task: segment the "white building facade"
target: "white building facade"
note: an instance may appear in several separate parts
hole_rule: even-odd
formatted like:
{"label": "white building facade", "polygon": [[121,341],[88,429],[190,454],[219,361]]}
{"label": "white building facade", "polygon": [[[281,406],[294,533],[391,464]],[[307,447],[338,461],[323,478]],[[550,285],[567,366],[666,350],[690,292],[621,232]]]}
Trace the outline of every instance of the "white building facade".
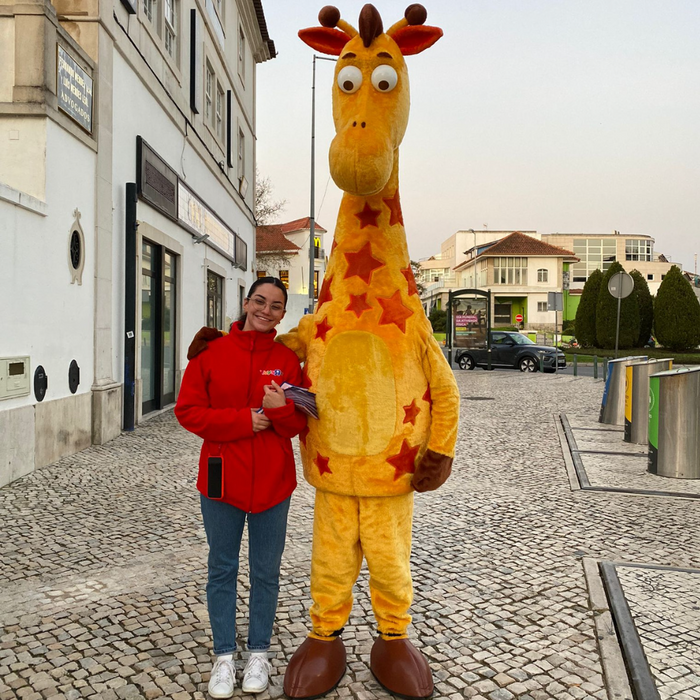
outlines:
{"label": "white building facade", "polygon": [[190,339],[201,325],[224,327],[238,315],[246,289],[254,279],[255,74],[257,65],[275,56],[259,0],[164,0],[36,0],[20,5],[0,0],[0,157],[0,257],[6,264],[0,279],[0,435],[0,486],[91,444],[101,444],[175,401]]}
{"label": "white building facade", "polygon": [[283,333],[297,326],[300,319],[305,313],[309,313],[309,283],[311,268],[311,253],[313,258],[313,277],[312,281],[315,301],[317,300],[323,283],[328,258],[325,243],[328,233],[326,229],[315,222],[313,237],[311,233],[311,219],[306,217],[281,224],[273,224],[258,227],[256,245],[256,264],[258,277],[272,276],[277,277],[284,283],[288,291],[287,313],[278,327],[278,332]]}

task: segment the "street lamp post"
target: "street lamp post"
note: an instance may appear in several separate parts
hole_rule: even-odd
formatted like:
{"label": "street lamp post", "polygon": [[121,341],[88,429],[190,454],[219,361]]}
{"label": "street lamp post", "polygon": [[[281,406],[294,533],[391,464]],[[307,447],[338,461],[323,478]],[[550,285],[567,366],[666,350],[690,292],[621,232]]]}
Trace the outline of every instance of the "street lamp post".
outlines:
{"label": "street lamp post", "polygon": [[311,166],[310,189],[310,212],[309,257],[308,303],[308,313],[313,313],[314,309],[314,290],[315,268],[315,247],[314,243],[315,239],[315,92],[316,58],[334,62],[337,60],[321,56],[313,55],[313,56],[312,81],[312,106],[311,129]]}

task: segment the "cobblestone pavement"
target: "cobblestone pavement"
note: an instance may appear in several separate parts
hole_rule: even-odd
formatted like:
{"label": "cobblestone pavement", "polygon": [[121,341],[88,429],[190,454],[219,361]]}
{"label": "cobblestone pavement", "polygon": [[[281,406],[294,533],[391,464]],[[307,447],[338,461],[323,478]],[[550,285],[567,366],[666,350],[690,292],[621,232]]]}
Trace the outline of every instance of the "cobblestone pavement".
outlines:
{"label": "cobblestone pavement", "polygon": [[[556,427],[555,415],[597,415],[603,383],[588,378],[477,371],[456,373],[462,396],[460,437],[453,476],[441,491],[416,496],[413,557],[415,597],[411,635],[430,658],[436,681],[435,698],[493,699],[608,698],[582,559],[700,568],[700,503],[691,500],[571,490]],[[159,698],[205,698],[212,651],[204,595],[206,551],[194,481],[199,440],[179,428],[168,412],[109,443],[65,459],[0,490],[3,538],[0,542],[0,700]],[[282,696],[281,680],[288,658],[306,636],[313,492],[302,480],[292,502],[275,634],[272,685],[260,700]],[[365,570],[360,577],[353,614],[343,636],[348,650],[349,671],[329,698],[388,698],[367,669],[374,631]],[[247,569],[241,576],[238,637],[246,640]]]}

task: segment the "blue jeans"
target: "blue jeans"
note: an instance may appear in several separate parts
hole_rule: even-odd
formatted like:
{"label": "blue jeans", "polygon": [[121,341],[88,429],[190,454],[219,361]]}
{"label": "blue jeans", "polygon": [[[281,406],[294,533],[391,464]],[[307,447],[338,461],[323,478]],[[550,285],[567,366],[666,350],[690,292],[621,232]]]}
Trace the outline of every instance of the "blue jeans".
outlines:
{"label": "blue jeans", "polygon": [[250,588],[248,649],[252,651],[264,651],[269,649],[278,598],[281,560],[285,544],[287,520],[290,498],[267,510],[252,514],[220,501],[210,500],[201,494],[201,507],[207,540],[209,545],[207,595],[207,603],[216,655],[230,653],[236,650],[236,616],[237,582],[240,546],[246,519],[248,520],[249,545]]}

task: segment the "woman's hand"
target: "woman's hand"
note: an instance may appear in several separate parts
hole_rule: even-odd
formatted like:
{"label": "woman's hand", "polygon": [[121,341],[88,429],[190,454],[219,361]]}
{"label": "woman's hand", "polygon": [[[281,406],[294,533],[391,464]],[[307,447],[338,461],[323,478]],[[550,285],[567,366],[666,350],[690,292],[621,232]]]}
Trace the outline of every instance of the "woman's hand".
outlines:
{"label": "woman's hand", "polygon": [[286,405],[286,400],[284,390],[272,379],[272,384],[263,386],[265,394],[262,404],[263,408],[278,408]]}
{"label": "woman's hand", "polygon": [[256,409],[251,409],[252,421],[252,426],[253,432],[259,432],[264,430],[270,427],[271,423],[270,419],[266,417],[263,413],[257,413]]}

